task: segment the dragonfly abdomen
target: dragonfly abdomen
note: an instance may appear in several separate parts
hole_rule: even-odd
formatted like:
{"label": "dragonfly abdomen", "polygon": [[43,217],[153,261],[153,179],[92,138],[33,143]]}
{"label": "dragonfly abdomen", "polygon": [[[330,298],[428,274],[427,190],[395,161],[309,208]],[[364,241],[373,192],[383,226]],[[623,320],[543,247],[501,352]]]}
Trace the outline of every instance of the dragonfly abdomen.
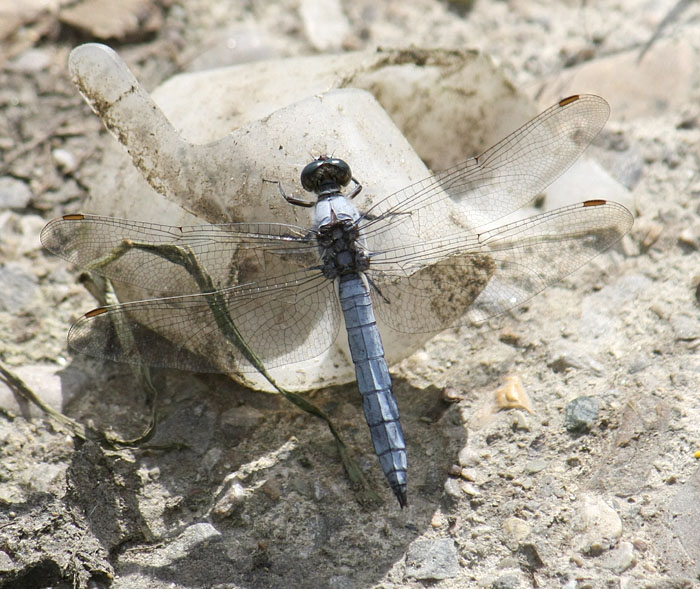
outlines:
{"label": "dragonfly abdomen", "polygon": [[407,506],[407,459],[405,442],[399,418],[398,406],[392,390],[392,384],[379,331],[376,324],[369,291],[367,284],[359,274],[346,274],[339,278],[339,296],[346,324],[350,349],[355,368],[358,387],[363,397],[363,408],[376,452],[383,470],[401,506]]}

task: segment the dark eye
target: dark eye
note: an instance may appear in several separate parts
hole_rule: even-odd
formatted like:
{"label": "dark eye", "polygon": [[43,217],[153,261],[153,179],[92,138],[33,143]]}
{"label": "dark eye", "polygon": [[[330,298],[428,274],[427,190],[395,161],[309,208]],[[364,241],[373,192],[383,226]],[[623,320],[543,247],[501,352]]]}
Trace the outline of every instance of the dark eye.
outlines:
{"label": "dark eye", "polygon": [[310,192],[318,193],[325,188],[335,185],[339,187],[345,186],[352,180],[352,173],[348,164],[342,160],[337,158],[327,158],[321,157],[307,165],[302,171],[301,176],[301,182],[304,189]]}
{"label": "dark eye", "polygon": [[351,170],[348,164],[344,161],[338,158],[334,158],[326,161],[326,163],[333,166],[333,177],[335,181],[337,181],[340,186],[345,186],[350,183],[352,176]]}
{"label": "dark eye", "polygon": [[318,170],[325,162],[322,160],[315,160],[307,165],[302,171],[301,176],[301,182],[304,189],[310,192],[315,192],[317,182]]}

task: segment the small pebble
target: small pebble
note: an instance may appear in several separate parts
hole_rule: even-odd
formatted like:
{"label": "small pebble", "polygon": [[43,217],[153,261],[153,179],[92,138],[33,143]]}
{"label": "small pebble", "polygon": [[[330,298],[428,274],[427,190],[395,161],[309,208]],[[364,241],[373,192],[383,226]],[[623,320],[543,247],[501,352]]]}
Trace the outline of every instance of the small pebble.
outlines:
{"label": "small pebble", "polygon": [[520,580],[516,575],[512,575],[504,575],[500,577],[493,582],[491,586],[494,589],[517,589],[520,585]]}
{"label": "small pebble", "polygon": [[68,174],[74,172],[77,167],[77,160],[71,151],[61,148],[52,149],[52,156],[55,163],[62,172]]}
{"label": "small pebble", "polygon": [[547,467],[547,462],[542,459],[536,459],[529,462],[525,465],[525,471],[529,474],[535,474],[540,472]]}
{"label": "small pebble", "polygon": [[619,546],[607,554],[601,563],[602,566],[610,570],[614,573],[618,575],[635,566],[637,562],[634,556],[634,548],[632,543],[628,542],[620,542]]}
{"label": "small pebble", "polygon": [[503,530],[506,535],[505,543],[508,548],[512,550],[516,550],[521,542],[530,534],[532,528],[528,523],[521,519],[516,517],[509,517],[502,522]]}
{"label": "small pebble", "polygon": [[19,72],[30,74],[38,72],[47,68],[52,64],[52,55],[51,51],[44,49],[33,48],[24,52],[10,63],[8,69]]}
{"label": "small pebble", "polygon": [[459,465],[466,468],[475,466],[480,464],[481,460],[477,452],[465,445],[460,451],[458,455],[458,461]]}
{"label": "small pebble", "polygon": [[670,321],[675,336],[677,340],[686,341],[691,341],[700,338],[700,326],[697,317],[692,317],[684,313],[678,313],[671,316]]}
{"label": "small pebble", "polygon": [[498,409],[511,409],[509,408],[523,409],[532,414],[534,413],[530,400],[524,389],[520,380],[517,376],[508,376],[505,385],[496,391],[496,401]]}
{"label": "small pebble", "polygon": [[594,556],[601,554],[616,544],[622,533],[622,523],[620,517],[615,510],[608,505],[600,496],[587,495],[582,498],[580,509],[576,510],[580,518],[577,524],[578,530],[583,532],[578,543],[578,550],[583,554]]}
{"label": "small pebble", "polygon": [[460,471],[460,475],[464,480],[472,482],[476,482],[477,484],[481,484],[483,478],[479,476],[479,472],[473,468],[462,468]]}
{"label": "small pebble", "polygon": [[454,543],[451,539],[415,540],[409,547],[406,556],[406,576],[421,580],[442,580],[457,577],[460,572],[458,556]]}
{"label": "small pebble", "polygon": [[527,567],[532,570],[536,570],[544,567],[544,563],[539,553],[540,552],[535,544],[531,542],[521,544],[518,551],[521,555],[525,557],[527,563]]}
{"label": "small pebble", "polygon": [[12,208],[21,209],[27,207],[32,199],[33,195],[28,185],[24,182],[8,176],[0,177],[0,209],[7,209]]}
{"label": "small pebble", "polygon": [[512,416],[512,426],[513,431],[531,431],[531,424],[529,420],[526,415],[521,411],[515,411]]}
{"label": "small pebble", "polygon": [[247,495],[246,489],[238,482],[234,482],[222,497],[217,500],[216,504],[212,510],[212,515],[217,519],[222,519],[229,516],[236,509],[242,505]]}
{"label": "small pebble", "polygon": [[460,484],[458,480],[453,478],[448,478],[445,482],[444,486],[444,490],[446,494],[450,497],[454,499],[460,499],[462,496],[462,490]]}
{"label": "small pebble", "polygon": [[565,428],[570,432],[585,432],[590,430],[595,424],[599,415],[599,402],[597,398],[589,396],[581,396],[571,401],[566,407]]}
{"label": "small pebble", "polygon": [[471,483],[464,481],[460,483],[461,490],[466,494],[472,497],[477,497],[481,496],[481,493],[476,486]]}
{"label": "small pebble", "polygon": [[350,32],[350,25],[339,0],[301,0],[299,7],[300,16],[303,22],[307,38],[314,48],[321,52],[338,51],[342,48],[343,41]]}
{"label": "small pebble", "polygon": [[686,228],[679,234],[678,239],[680,244],[689,248],[696,250],[698,249],[698,242],[695,236],[691,230]]}

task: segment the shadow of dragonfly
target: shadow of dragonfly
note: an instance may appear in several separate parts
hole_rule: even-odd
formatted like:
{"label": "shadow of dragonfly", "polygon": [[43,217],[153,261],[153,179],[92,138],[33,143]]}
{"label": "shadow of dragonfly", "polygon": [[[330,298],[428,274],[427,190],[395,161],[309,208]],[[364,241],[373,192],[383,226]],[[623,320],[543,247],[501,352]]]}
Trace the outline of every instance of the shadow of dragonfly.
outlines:
{"label": "shadow of dragonfly", "polygon": [[300,176],[303,189],[316,195],[315,203],[281,193],[292,205],[315,207],[312,228],[272,223],[244,223],[174,227],[107,217],[75,214],[51,221],[41,233],[42,244],[49,250],[87,270],[161,294],[156,298],[101,307],[88,313],[71,328],[68,338],[70,347],[94,357],[204,372],[259,372],[318,356],[331,346],[338,335],[342,314],[366,417],[381,466],[402,508],[407,504],[407,459],[403,434],[376,318],[395,331],[407,333],[436,333],[448,327],[483,321],[518,305],[563,278],[618,241],[633,226],[632,214],[621,205],[603,200],[590,200],[505,224],[495,223],[528,203],[575,161],[606,123],[610,110],[604,99],[590,94],[565,98],[480,155],[377,201],[368,210],[360,211],[351,200],[362,190],[345,161],[323,155],[307,165]]}

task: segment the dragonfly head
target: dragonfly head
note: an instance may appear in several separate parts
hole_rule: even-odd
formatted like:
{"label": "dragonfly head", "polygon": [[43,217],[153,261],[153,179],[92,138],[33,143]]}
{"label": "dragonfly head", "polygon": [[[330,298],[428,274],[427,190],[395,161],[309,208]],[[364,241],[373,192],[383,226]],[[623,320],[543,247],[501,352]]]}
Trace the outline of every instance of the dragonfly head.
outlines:
{"label": "dragonfly head", "polygon": [[321,156],[303,168],[301,175],[301,182],[303,187],[306,191],[321,195],[322,193],[339,192],[341,187],[348,185],[352,178],[351,170],[348,164],[341,159],[325,156]]}

